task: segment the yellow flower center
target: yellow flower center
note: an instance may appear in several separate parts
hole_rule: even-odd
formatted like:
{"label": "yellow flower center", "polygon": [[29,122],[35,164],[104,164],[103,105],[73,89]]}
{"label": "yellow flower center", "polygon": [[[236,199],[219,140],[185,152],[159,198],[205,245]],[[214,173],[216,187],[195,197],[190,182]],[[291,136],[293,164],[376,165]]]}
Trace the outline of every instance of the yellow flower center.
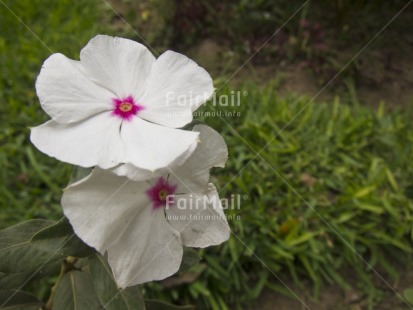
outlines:
{"label": "yellow flower center", "polygon": [[159,192],[159,198],[161,201],[165,201],[167,196],[168,196],[168,192],[166,190],[162,190],[160,191]]}
{"label": "yellow flower center", "polygon": [[133,106],[131,103],[127,102],[123,102],[119,105],[119,109],[123,112],[128,112],[132,110]]}

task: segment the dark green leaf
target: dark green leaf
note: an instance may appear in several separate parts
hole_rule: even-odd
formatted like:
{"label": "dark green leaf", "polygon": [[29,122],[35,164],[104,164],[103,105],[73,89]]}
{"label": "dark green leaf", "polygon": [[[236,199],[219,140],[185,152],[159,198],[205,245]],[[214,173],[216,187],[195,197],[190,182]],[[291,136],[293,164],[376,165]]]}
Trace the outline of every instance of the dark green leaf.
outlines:
{"label": "dark green leaf", "polygon": [[31,270],[23,272],[13,273],[0,273],[0,288],[10,290],[8,289],[12,289],[19,288],[27,283],[34,281],[46,276],[54,274],[58,274],[60,266],[60,260],[54,260],[36,269]]}
{"label": "dark green leaf", "polygon": [[56,223],[40,231],[34,235],[31,241],[38,248],[45,251],[52,253],[58,251],[59,255],[63,256],[86,257],[94,253],[95,251],[94,249],[88,246],[79,238],[75,235],[71,226],[67,218],[63,218]]}
{"label": "dark green leaf", "polygon": [[7,248],[5,247],[11,246],[29,241],[32,237],[35,234],[46,227],[54,224],[54,222],[49,220],[28,220],[30,221],[23,222],[11,227],[5,229],[0,231],[0,249]]}
{"label": "dark green leaf", "polygon": [[42,266],[45,262],[51,262],[57,258],[48,253],[40,249],[34,248],[30,241],[33,235],[44,228],[54,223],[46,220],[31,220],[0,231],[0,272],[8,274],[13,273],[31,272]]}
{"label": "dark green leaf", "polygon": [[102,309],[93,287],[92,281],[89,273],[85,271],[70,271],[64,275],[56,291],[56,293],[53,299],[53,309],[72,310],[81,310],[85,309],[90,310],[95,310]]}
{"label": "dark green leaf", "polygon": [[145,301],[146,309],[149,310],[191,310],[195,309],[195,307],[190,305],[184,306],[177,306],[166,303],[162,301],[156,300],[147,300]]}
{"label": "dark green leaf", "polygon": [[27,293],[20,291],[5,290],[7,291],[0,291],[0,309],[7,310],[37,310],[41,307],[42,303],[35,297]]}
{"label": "dark green leaf", "polygon": [[33,270],[42,267],[43,265],[66,256],[71,256],[82,257],[92,254],[94,250],[85,245],[79,238],[74,235],[71,226],[65,218],[58,222],[54,222],[42,220],[33,220],[22,223],[4,230],[0,232],[0,272],[7,273],[19,273]]}
{"label": "dark green leaf", "polygon": [[82,257],[91,254],[94,250],[86,246],[78,237],[74,235],[71,226],[65,218],[57,222],[46,220],[31,220],[0,231],[0,287],[4,289],[10,289],[19,287],[40,278],[57,272],[60,260],[66,256],[73,256]]}
{"label": "dark green leaf", "polygon": [[96,293],[101,303],[106,310],[119,310],[117,309],[134,310],[145,309],[145,305],[143,299],[139,286],[130,287],[125,289],[119,289],[113,277],[112,272],[104,257],[97,253],[89,257],[89,267]]}

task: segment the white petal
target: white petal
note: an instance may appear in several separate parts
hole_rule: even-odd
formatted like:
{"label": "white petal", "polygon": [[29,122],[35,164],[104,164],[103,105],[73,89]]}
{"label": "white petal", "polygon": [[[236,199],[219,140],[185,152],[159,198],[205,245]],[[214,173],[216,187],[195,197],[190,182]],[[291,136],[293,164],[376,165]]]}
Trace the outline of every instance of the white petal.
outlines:
{"label": "white petal", "polygon": [[125,162],[130,163],[138,168],[153,171],[166,167],[182,156],[189,156],[193,150],[197,140],[199,133],[195,132],[169,128],[150,123],[135,116],[130,122],[123,122],[121,132],[122,138],[127,148],[127,152]]}
{"label": "white petal", "polygon": [[82,49],[80,55],[81,63],[89,76],[98,84],[114,92],[120,99],[132,95],[137,101],[141,97],[145,89],[146,82],[150,73],[152,65],[154,64],[156,59],[148,49],[143,45],[131,40],[103,35],[98,35],[89,41],[87,45]]}
{"label": "white petal", "polygon": [[137,181],[143,181],[163,176],[170,174],[171,169],[176,169],[178,166],[183,164],[191,155],[196,148],[199,143],[193,143],[186,153],[184,153],[180,156],[172,163],[167,167],[159,169],[154,171],[143,169],[138,168],[133,165],[128,163],[126,164],[122,164],[110,170],[114,173],[120,176],[125,176],[132,180]]}
{"label": "white petal", "polygon": [[118,285],[122,288],[154,280],[161,280],[177,272],[181,263],[183,251],[179,233],[173,230],[165,218],[163,208],[154,210],[145,192],[149,185],[145,182],[133,182],[126,178],[117,176],[111,172],[95,169],[92,174],[80,181],[71,185],[65,190],[62,200],[63,211],[72,225],[75,232],[84,242],[95,248],[103,255],[107,252],[109,262]]}
{"label": "white petal", "polygon": [[123,177],[119,177],[107,171],[95,168],[90,175],[66,188],[61,201],[64,213],[72,225],[75,232],[84,242],[93,247],[103,254],[107,249],[116,244],[123,233],[131,222],[131,219],[150,203],[143,186],[137,186],[136,182],[132,182],[128,179]]}
{"label": "white petal", "polygon": [[224,214],[218,194],[214,185],[209,183],[207,192],[204,194],[188,194],[175,196],[175,205],[165,208],[166,218],[174,229],[180,232],[183,245],[190,247],[198,247],[202,248],[220,244],[228,239],[230,234],[230,229]]}
{"label": "white petal", "polygon": [[151,74],[148,79],[146,91],[140,101],[146,108],[140,114],[141,117],[155,123],[171,127],[181,127],[192,121],[192,112],[205,102],[212,96],[214,89],[212,80],[210,76],[206,71],[184,55],[171,51],[167,51],[158,58],[152,68]]}
{"label": "white petal", "polygon": [[165,215],[163,209],[154,210],[150,205],[142,210],[132,221],[128,228],[123,234],[120,240],[112,247],[108,250],[108,259],[113,271],[117,283],[123,288],[155,280],[161,280],[172,275],[177,272],[181,263],[182,259],[183,250],[179,233],[174,230],[165,219]]}
{"label": "white petal", "polygon": [[84,73],[81,67],[80,62],[69,59],[61,54],[52,54],[44,63],[36,82],[36,91],[43,109],[57,122],[65,123],[76,122],[103,111],[107,111],[113,109],[111,98],[116,97],[113,93],[91,81],[89,77]]}
{"label": "white petal", "polygon": [[157,174],[159,173],[150,170],[142,169],[138,168],[131,164],[122,164],[110,170],[118,176],[125,176],[130,179],[134,181],[143,181],[152,179],[159,175]]}
{"label": "white petal", "polygon": [[180,166],[172,166],[169,170],[171,182],[178,185],[177,193],[201,193],[206,188],[209,178],[209,172],[212,167],[224,167],[228,156],[228,149],[224,140],[220,134],[211,128],[205,125],[196,125],[193,129],[194,132],[200,132],[199,142],[196,149],[188,159]]}
{"label": "white petal", "polygon": [[30,138],[32,142],[39,150],[48,155],[62,161],[83,167],[99,166],[103,168],[110,168],[119,164],[123,160],[125,153],[125,148],[120,135],[119,130],[122,120],[114,116],[107,112],[103,112],[80,122],[69,124],[60,124],[54,121],[49,121],[42,125],[37,127],[31,128],[31,134]]}

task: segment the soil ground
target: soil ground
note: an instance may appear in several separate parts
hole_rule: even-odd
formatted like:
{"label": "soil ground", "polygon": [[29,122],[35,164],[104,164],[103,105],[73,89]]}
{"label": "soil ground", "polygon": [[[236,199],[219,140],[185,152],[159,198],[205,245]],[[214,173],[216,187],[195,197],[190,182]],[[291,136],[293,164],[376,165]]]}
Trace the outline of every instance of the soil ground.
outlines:
{"label": "soil ground", "polygon": [[[353,286],[350,290],[345,291],[340,287],[336,285],[327,286],[321,290],[320,295],[316,301],[312,296],[313,287],[308,282],[303,291],[294,284],[287,284],[290,288],[296,294],[298,298],[294,299],[265,288],[259,297],[245,310],[302,310],[306,309],[327,310],[360,310],[369,309],[369,303],[366,296],[361,293],[356,281],[352,280],[351,270],[347,274],[346,280]],[[413,287],[413,271],[400,268],[399,273],[400,277],[396,280],[385,278],[386,283],[378,278],[375,279],[376,287],[380,289],[380,296],[381,301],[371,308],[375,310],[405,310],[412,309],[412,306],[402,301],[400,297],[403,297],[403,290],[408,287]]]}
{"label": "soil ground", "polygon": [[[376,106],[382,101],[391,106],[405,106],[413,103],[413,59],[403,56],[393,57],[389,64],[388,57],[388,52],[376,52],[360,56],[361,62],[358,68],[357,82],[355,95],[360,103]],[[243,66],[245,60],[235,59],[230,69],[225,67],[226,75],[230,80],[231,85],[236,85],[248,80],[264,85],[271,80],[279,79],[278,90],[281,96],[292,93],[308,96],[312,98],[316,96],[315,101],[329,101],[336,96],[349,97],[349,91],[343,84],[340,75],[328,87],[322,88],[328,83],[329,79],[321,83],[314,72],[298,63],[294,64],[277,63],[255,64],[253,60]],[[225,55],[231,51],[223,45],[208,39],[203,41],[189,51],[190,56],[214,76],[219,76],[223,72],[222,64],[226,62]],[[346,51],[346,55],[341,55],[342,61],[345,65],[354,55]],[[254,58],[259,56],[259,52]]]}

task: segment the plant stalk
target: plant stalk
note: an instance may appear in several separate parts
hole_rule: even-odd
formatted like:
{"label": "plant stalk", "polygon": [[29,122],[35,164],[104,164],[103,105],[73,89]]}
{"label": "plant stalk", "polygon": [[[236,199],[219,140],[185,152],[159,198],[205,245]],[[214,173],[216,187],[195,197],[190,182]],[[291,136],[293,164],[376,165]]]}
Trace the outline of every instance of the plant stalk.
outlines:
{"label": "plant stalk", "polygon": [[77,260],[77,258],[70,256],[69,256],[62,261],[60,272],[58,279],[54,286],[52,287],[51,292],[51,293],[44,309],[47,310],[52,310],[53,302],[57,289],[59,286],[64,276],[68,271],[72,269]]}

